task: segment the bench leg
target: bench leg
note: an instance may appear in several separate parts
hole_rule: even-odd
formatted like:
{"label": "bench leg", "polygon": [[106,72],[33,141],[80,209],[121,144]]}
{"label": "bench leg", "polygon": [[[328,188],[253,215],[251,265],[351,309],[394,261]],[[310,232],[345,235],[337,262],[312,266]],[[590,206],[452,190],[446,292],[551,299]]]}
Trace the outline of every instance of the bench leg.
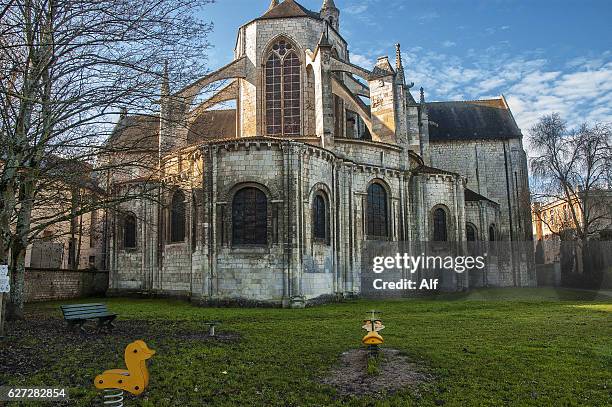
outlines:
{"label": "bench leg", "polygon": [[99,332],[103,331],[101,330],[106,328],[107,332],[112,332],[112,330],[115,326],[111,323],[115,320],[116,316],[112,316],[114,317],[100,318],[98,319],[98,323],[97,328],[98,326],[98,332]]}
{"label": "bench leg", "polygon": [[68,329],[73,333],[77,330],[77,326],[79,330],[80,332],[81,333],[86,333],[85,328],[84,330],[83,326],[86,321],[82,320],[74,320],[72,321],[68,321],[67,324]]}
{"label": "bench leg", "polygon": [[97,333],[100,333],[105,327],[105,320],[102,318],[98,318],[97,321]]}
{"label": "bench leg", "polygon": [[111,331],[115,328],[115,324],[114,326],[113,322],[116,318],[116,316],[113,316],[113,317],[109,319],[107,324],[109,331]]}
{"label": "bench leg", "polygon": [[77,326],[78,328],[80,332],[81,333],[86,333],[86,332],[83,326],[84,325],[86,321],[82,320],[74,320],[72,321],[68,321],[67,324],[69,330],[73,333],[77,330]]}

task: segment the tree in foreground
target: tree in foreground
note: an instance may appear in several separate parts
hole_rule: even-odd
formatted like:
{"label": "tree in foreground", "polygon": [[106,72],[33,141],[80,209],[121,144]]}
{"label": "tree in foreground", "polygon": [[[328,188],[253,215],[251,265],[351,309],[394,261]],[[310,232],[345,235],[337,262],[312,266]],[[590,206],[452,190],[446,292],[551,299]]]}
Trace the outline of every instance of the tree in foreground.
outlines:
{"label": "tree in foreground", "polygon": [[[139,153],[137,139],[130,145],[107,142],[114,129],[110,124],[128,108],[158,120],[156,104],[160,96],[160,84],[168,68],[178,80],[170,85],[180,86],[205,73],[206,51],[209,47],[206,38],[213,26],[197,18],[203,6],[214,0],[0,0],[0,264],[9,264],[11,279],[9,316],[20,317],[23,311],[25,258],[26,249],[48,226],[62,222],[73,222],[78,216],[96,209],[116,207],[118,203],[132,199],[155,188],[157,162],[149,160],[149,151]],[[100,181],[105,174],[126,169],[145,169],[152,186],[120,197],[92,187],[88,183]],[[103,157],[126,156],[130,161],[107,160]],[[91,170],[86,175],[83,165]]]}

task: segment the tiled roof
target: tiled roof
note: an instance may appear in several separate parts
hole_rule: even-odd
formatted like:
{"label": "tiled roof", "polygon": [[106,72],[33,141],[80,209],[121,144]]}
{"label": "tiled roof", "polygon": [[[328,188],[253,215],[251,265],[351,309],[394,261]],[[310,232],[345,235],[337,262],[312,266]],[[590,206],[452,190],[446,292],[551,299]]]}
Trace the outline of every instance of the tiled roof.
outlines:
{"label": "tiled roof", "polygon": [[460,140],[469,139],[506,139],[522,137],[521,132],[503,98],[496,99],[469,101],[456,101],[427,103],[430,141]]}
{"label": "tiled roof", "polygon": [[158,151],[159,141],[159,130],[160,120],[158,116],[139,114],[127,116],[120,120],[108,142],[114,149],[136,152],[153,152]]}
{"label": "tiled roof", "polygon": [[293,0],[286,0],[274,7],[257,19],[272,19],[279,18],[302,17],[310,17],[320,19],[320,14],[309,10],[304,7],[297,2]]}
{"label": "tiled roof", "polygon": [[[114,133],[109,140],[109,143],[117,149],[134,151],[135,152],[157,152],[159,147],[159,126],[160,120],[158,116],[144,115],[132,115],[124,118],[118,125]],[[213,139],[236,138],[236,110],[231,110],[210,110],[203,113],[197,118],[188,130],[188,137],[187,144],[190,145],[196,144]]]}
{"label": "tiled roof", "polygon": [[213,139],[224,138],[236,138],[236,110],[232,109],[226,110],[210,110],[205,112],[198,117],[190,128],[188,134],[188,143],[189,145]]}
{"label": "tiled roof", "polygon": [[499,204],[472,190],[467,188],[465,188],[465,201],[467,202],[486,201],[496,204],[494,205],[499,205]]}

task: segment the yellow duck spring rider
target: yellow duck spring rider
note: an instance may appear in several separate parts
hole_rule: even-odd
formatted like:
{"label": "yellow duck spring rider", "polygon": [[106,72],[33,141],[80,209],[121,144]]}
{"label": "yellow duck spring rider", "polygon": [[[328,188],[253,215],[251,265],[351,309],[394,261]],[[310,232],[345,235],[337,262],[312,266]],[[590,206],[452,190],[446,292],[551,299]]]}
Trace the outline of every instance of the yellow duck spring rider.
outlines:
{"label": "yellow duck spring rider", "polygon": [[145,342],[140,339],[129,344],[125,350],[125,362],[128,369],[116,369],[108,370],[100,375],[96,376],[94,383],[96,388],[105,390],[112,389],[118,389],[126,391],[134,395],[140,395],[148,385],[149,381],[149,373],[146,364],[146,360],[150,359],[156,352],[149,348]]}

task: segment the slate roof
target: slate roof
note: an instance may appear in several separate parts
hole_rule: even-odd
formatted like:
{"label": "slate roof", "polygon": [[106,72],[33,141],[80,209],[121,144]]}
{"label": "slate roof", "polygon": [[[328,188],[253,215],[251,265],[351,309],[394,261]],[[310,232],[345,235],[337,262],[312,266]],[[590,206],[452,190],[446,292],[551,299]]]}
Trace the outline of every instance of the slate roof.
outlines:
{"label": "slate roof", "polygon": [[285,18],[296,17],[309,17],[313,18],[320,19],[320,14],[307,9],[294,0],[286,0],[281,3],[268,11],[265,14],[258,18],[258,20],[265,19]]}
{"label": "slate roof", "polygon": [[189,130],[188,135],[188,144],[190,145],[213,139],[228,138],[236,138],[236,109],[228,109],[226,110],[209,110],[200,115],[195,121]]}
{"label": "slate roof", "polygon": [[503,139],[520,138],[522,135],[503,97],[498,99],[467,101],[455,101],[427,103],[430,141],[462,140],[469,139]]}
{"label": "slate roof", "polygon": [[496,205],[500,205],[497,202],[493,201],[478,193],[470,189],[466,188],[465,189],[464,191],[465,195],[465,201],[468,202],[487,201],[492,203]]}
{"label": "slate roof", "polygon": [[[124,118],[118,125],[108,142],[116,148],[126,149],[137,152],[157,152],[159,147],[159,117],[146,115],[132,115]],[[236,112],[233,108],[227,110],[210,110],[203,113],[196,119],[188,131],[188,145],[192,145],[209,140],[225,138],[236,138]]]}
{"label": "slate roof", "polygon": [[160,120],[158,116],[144,115],[140,114],[127,116],[120,121],[108,141],[109,145],[118,150],[127,150],[135,152],[157,152],[159,145],[159,128]]}

